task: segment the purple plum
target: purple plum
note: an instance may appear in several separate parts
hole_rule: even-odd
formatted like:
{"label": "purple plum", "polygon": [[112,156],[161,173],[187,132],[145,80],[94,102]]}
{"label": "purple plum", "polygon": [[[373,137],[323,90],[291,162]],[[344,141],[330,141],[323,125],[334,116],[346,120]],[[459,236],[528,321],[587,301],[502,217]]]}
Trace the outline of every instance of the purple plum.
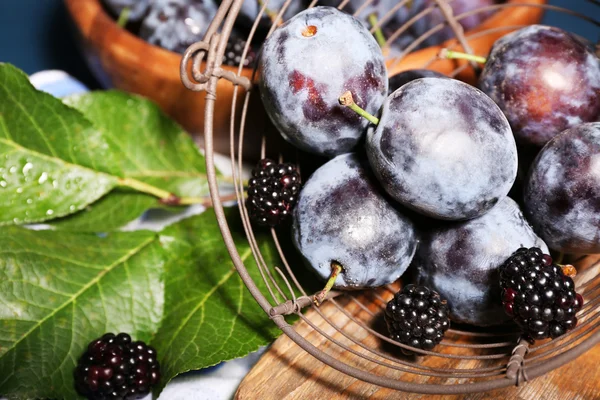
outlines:
{"label": "purple plum", "polygon": [[135,22],[140,20],[144,16],[148,9],[150,5],[150,0],[102,0],[108,9],[113,15],[118,16],[122,13],[125,8],[129,9],[128,20]]}
{"label": "purple plum", "polygon": [[439,293],[441,297],[447,299],[452,321],[480,326],[497,325],[509,320],[502,305],[498,268],[520,247],[539,247],[547,254],[547,246],[534,232],[513,200],[506,196],[484,216],[464,222],[447,223],[424,234],[415,257],[414,264],[417,283],[425,285]]}
{"label": "purple plum", "polygon": [[410,264],[417,246],[417,238],[414,225],[397,207],[389,203],[384,192],[380,187],[368,167],[367,161],[361,159],[353,153],[338,156],[325,164],[313,173],[301,190],[294,212],[294,219],[292,231],[294,244],[303,256],[308,266],[324,279],[330,277],[332,260],[342,265],[342,271],[335,281],[335,287],[347,289],[357,289],[379,286],[393,282],[401,276]]}
{"label": "purple plum", "polygon": [[260,70],[259,86],[263,103],[270,118],[286,140],[302,150],[330,157],[349,152],[354,148],[366,132],[368,122],[339,104],[338,99],[346,90],[352,90],[357,103],[371,113],[377,114],[387,94],[387,73],[382,52],[372,35],[352,16],[330,7],[316,7],[301,12],[278,28],[266,40],[259,60]]}
{"label": "purple plum", "polygon": [[480,90],[457,80],[445,78],[423,78],[407,83],[388,97],[383,106],[379,123],[376,129],[368,135],[366,143],[367,153],[373,170],[388,193],[403,205],[432,218],[448,220],[457,220],[473,218],[484,214],[508,193],[515,180],[517,171],[517,151],[515,141],[508,122],[496,104]]}
{"label": "purple plum", "polygon": [[558,28],[539,25],[532,25],[505,36],[495,43],[488,58],[479,80],[479,87],[497,103],[508,118],[518,142],[541,147],[553,137],[566,129],[582,123],[598,121],[600,117],[600,60],[592,50],[574,36]]}
{"label": "purple plum", "polygon": [[140,31],[140,36],[151,44],[159,46],[171,51],[182,53],[192,44],[202,39],[210,23],[216,14],[217,6],[214,0],[156,0],[151,5],[148,15],[144,18]]}
{"label": "purple plum", "polygon": [[600,122],[583,124],[569,129],[551,139],[541,151],[534,162],[524,189],[524,199],[526,215],[539,235],[545,240],[549,247],[555,250],[568,253],[600,253]]}

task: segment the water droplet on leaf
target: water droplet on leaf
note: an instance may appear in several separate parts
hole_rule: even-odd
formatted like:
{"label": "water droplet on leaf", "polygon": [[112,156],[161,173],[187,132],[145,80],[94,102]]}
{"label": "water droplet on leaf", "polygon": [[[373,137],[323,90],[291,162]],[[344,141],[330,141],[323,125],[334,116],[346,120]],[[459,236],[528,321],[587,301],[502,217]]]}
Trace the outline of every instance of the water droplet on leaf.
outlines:
{"label": "water droplet on leaf", "polygon": [[24,166],[22,170],[22,171],[24,175],[28,173],[33,167],[33,164],[29,162],[27,162]]}
{"label": "water droplet on leaf", "polygon": [[38,183],[41,184],[42,184],[47,181],[48,177],[48,174],[45,172],[43,172],[38,180]]}

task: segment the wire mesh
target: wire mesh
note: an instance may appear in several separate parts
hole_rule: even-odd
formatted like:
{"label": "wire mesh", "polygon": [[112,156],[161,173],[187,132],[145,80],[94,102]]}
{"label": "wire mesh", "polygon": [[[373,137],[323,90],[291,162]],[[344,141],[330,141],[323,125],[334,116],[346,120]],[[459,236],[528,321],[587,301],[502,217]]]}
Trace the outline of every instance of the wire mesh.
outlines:
{"label": "wire mesh", "polygon": [[[210,27],[204,41],[190,47],[183,58],[181,73],[184,84],[192,90],[204,90],[206,94],[205,125],[204,131],[208,178],[216,214],[222,234],[236,268],[253,296],[274,322],[296,343],[318,359],[343,372],[362,380],[389,388],[414,392],[447,394],[485,391],[517,384],[541,375],[574,359],[600,341],[600,275],[600,257],[581,257],[573,263],[583,270],[576,282],[585,299],[577,327],[562,337],[530,346],[509,325],[486,331],[468,328],[451,328],[442,342],[432,351],[416,349],[390,339],[378,321],[387,302],[400,287],[398,283],[367,292],[331,292],[326,299],[331,306],[328,312],[314,305],[311,291],[302,286],[295,267],[297,255],[284,250],[286,230],[271,229],[271,237],[279,254],[282,268],[265,262],[245,206],[242,173],[244,162],[244,134],[253,127],[247,124],[250,103],[259,99],[252,86],[258,72],[244,68],[244,62],[265,15],[272,20],[267,36],[282,23],[283,16],[293,0],[286,0],[277,11],[270,9],[268,0],[262,1],[258,16],[250,28],[239,66],[235,68],[221,66],[226,44],[243,0],[223,0],[217,16]],[[436,56],[440,48],[460,49],[469,53],[488,51],[494,39],[540,19],[542,11],[568,14],[600,28],[600,21],[567,9],[548,5],[542,0],[508,1],[454,16],[447,0],[437,0],[402,25],[387,34],[387,46],[397,40],[421,18],[439,8],[445,17],[445,21],[429,29],[400,52],[387,58],[388,71],[398,72],[409,68],[433,68],[452,76],[467,80],[472,79],[477,66],[466,62],[441,60]],[[233,84],[230,127],[230,155],[237,197],[244,230],[261,277],[267,289],[263,294],[252,279],[237,251],[220,202],[213,159],[213,119],[217,79],[229,79]],[[472,15],[496,11],[482,25],[465,33],[459,21]],[[455,36],[440,45],[419,49],[423,42],[447,26],[451,28]],[[315,336],[309,340],[301,336],[288,322],[294,316],[311,327]],[[395,12],[409,4],[412,0],[400,0],[371,29],[371,33],[385,26]],[[422,356],[415,359],[400,355],[399,348],[408,349]],[[374,0],[366,0],[353,13],[358,16]],[[263,136],[260,156],[267,154],[269,139]],[[340,0],[334,5],[343,10],[350,6],[350,0]],[[424,383],[413,382],[413,376],[433,378]],[[390,377],[389,371],[405,373],[400,379]],[[319,0],[312,0],[307,7],[320,6]],[[442,368],[434,360],[445,360]],[[337,356],[341,352],[347,355],[341,360]],[[189,77],[189,62],[193,73]]]}

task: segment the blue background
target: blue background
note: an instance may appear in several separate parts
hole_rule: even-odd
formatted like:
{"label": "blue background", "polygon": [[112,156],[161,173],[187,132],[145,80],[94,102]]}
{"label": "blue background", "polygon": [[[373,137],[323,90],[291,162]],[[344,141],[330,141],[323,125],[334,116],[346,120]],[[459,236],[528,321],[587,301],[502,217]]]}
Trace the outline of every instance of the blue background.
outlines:
{"label": "blue background", "polygon": [[[0,61],[12,63],[29,74],[46,69],[62,69],[74,76],[90,87],[95,88],[97,84],[86,67],[83,60],[79,54],[71,35],[71,25],[62,0],[0,0]],[[558,26],[583,36],[595,42],[600,38],[600,28],[575,17],[555,12],[548,12],[543,22],[550,25]],[[575,10],[595,19],[600,19],[600,7],[586,0],[549,0],[550,4]]]}

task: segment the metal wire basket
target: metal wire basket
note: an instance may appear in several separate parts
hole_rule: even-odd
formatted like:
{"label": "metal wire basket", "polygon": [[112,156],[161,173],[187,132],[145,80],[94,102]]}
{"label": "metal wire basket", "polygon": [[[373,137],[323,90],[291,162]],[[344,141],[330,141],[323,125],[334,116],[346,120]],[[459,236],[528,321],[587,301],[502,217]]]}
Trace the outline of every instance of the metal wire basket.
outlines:
{"label": "metal wire basket", "polygon": [[[264,262],[244,202],[244,190],[242,178],[243,147],[249,101],[258,97],[243,65],[261,17],[268,11],[268,0],[264,1],[257,19],[252,26],[238,70],[221,66],[228,39],[244,0],[222,0],[216,17],[208,29],[204,40],[191,46],[184,55],[180,70],[183,83],[192,91],[205,91],[206,101],[204,134],[208,179],[215,211],[222,234],[237,271],[256,300],[277,326],[298,345],[319,360],[344,373],[370,383],[393,389],[429,394],[473,393],[511,386],[542,375],[576,358],[600,341],[600,274],[600,257],[581,257],[573,261],[582,272],[575,280],[586,301],[579,315],[579,326],[558,339],[531,346],[514,331],[498,329],[491,331],[450,329],[443,342],[432,351],[412,350],[427,356],[416,360],[403,357],[387,349],[391,347],[409,347],[389,339],[384,331],[373,323],[399,286],[392,285],[358,296],[353,292],[331,292],[326,300],[353,321],[350,325],[340,326],[313,304],[313,294],[306,292],[297,279],[280,242],[286,231],[271,230],[272,238],[279,252],[284,271]],[[454,16],[446,0],[436,0],[436,4],[420,13],[388,37],[388,42],[395,40],[411,25],[438,6],[447,21],[430,29],[405,48],[402,53],[387,60],[388,70],[395,72],[412,68],[430,68],[468,80],[473,78],[475,66],[465,62],[441,60],[437,57],[438,48],[434,47],[414,51],[419,45],[445,26],[451,26],[456,38],[444,43],[443,47],[458,48],[466,52],[486,52],[494,39],[522,26],[518,24],[484,24],[475,30],[465,34],[458,20],[474,13],[496,10],[535,10],[533,19],[539,18],[543,11],[569,14],[600,28],[600,21],[567,9],[551,6],[540,0],[510,1]],[[263,293],[254,282],[237,250],[220,201],[213,156],[213,121],[218,79],[225,79],[234,84],[230,126],[230,154],[236,185],[236,192],[244,229],[255,259],[268,290]],[[317,346],[300,335],[286,320],[292,314],[302,319],[327,341],[327,346]],[[313,307],[315,312],[309,314],[321,317],[341,335],[330,335],[301,312],[308,307]],[[416,383],[411,379],[392,379],[385,371],[403,371],[407,377],[423,376],[437,378],[425,383]],[[272,23],[269,34],[276,28],[288,6],[295,0],[286,0],[280,9],[270,14]],[[364,311],[358,317],[347,312],[343,305],[352,302]],[[443,358],[448,366],[443,368],[431,366],[422,359]],[[410,0],[399,0],[390,13],[407,4]],[[350,354],[342,361],[334,355],[342,350]],[[263,137],[262,156],[268,151],[269,142]],[[339,9],[345,8],[350,0],[337,0]],[[285,285],[279,285],[273,276],[284,276]],[[384,25],[387,17],[383,16],[372,30]],[[532,19],[520,18],[521,23],[531,23]],[[318,6],[318,0],[313,0],[308,7]],[[303,295],[296,298],[292,287]],[[374,0],[365,0],[365,6]],[[241,112],[237,105],[242,102]],[[598,7],[599,2],[591,0]]]}

